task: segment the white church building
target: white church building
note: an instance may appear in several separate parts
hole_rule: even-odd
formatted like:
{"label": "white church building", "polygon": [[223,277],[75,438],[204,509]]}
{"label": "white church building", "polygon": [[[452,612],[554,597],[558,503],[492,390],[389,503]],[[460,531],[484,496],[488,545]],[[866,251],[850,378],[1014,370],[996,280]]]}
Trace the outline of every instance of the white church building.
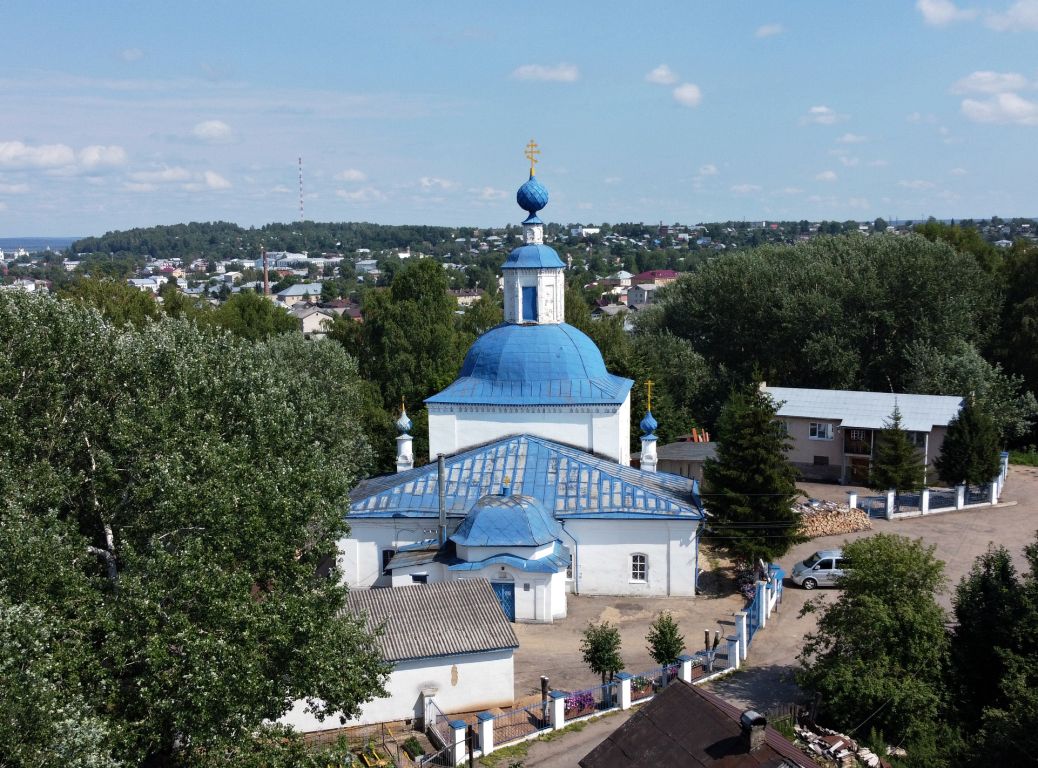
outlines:
{"label": "white church building", "polygon": [[531,169],[529,179],[517,192],[517,203],[529,214],[523,223],[525,243],[511,252],[504,264],[504,322],[483,334],[468,351],[456,381],[428,399],[430,463],[415,469],[409,420],[405,411],[398,422],[397,474],[363,480],[351,494],[350,537],[340,542],[340,568],[350,587],[389,587],[475,578],[489,579],[507,617],[514,621],[550,622],[565,616],[567,593],[642,596],[693,595],[696,589],[699,530],[704,517],[695,480],[655,471],[656,423],[650,411],[642,420],[641,469],[630,468],[630,393],[633,382],[608,373],[599,349],[586,334],[564,323],[565,264],[543,240],[543,224],[536,214],[547,205],[548,194]]}

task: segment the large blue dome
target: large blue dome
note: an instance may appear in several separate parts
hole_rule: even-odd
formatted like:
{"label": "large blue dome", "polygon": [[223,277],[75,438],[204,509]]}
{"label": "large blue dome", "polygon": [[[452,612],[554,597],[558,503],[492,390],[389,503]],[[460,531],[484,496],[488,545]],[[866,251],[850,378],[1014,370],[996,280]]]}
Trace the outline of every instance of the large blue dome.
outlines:
{"label": "large blue dome", "polygon": [[600,351],[586,334],[567,324],[538,324],[522,325],[506,323],[495,327],[478,338],[467,353],[457,380],[446,389],[427,399],[429,403],[536,404],[623,403],[631,386],[631,381],[608,373]]}
{"label": "large blue dome", "polygon": [[485,496],[477,502],[450,539],[457,544],[468,546],[543,546],[561,537],[560,525],[540,502],[530,496],[514,495]]}

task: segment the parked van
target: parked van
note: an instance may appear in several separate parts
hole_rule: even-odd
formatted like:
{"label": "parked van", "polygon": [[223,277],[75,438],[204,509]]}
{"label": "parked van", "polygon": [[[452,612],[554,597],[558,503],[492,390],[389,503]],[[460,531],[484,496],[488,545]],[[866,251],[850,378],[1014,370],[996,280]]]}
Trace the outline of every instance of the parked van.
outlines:
{"label": "parked van", "polygon": [[807,559],[795,565],[792,572],[791,577],[794,583],[808,590],[821,586],[836,586],[838,580],[850,567],[849,561],[844,557],[841,549],[817,551]]}

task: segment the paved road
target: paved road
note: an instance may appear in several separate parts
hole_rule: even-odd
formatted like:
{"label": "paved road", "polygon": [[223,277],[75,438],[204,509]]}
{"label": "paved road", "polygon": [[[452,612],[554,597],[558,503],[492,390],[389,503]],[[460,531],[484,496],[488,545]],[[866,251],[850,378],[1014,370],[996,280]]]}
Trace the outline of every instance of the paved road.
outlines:
{"label": "paved road", "polygon": [[[1024,568],[1023,545],[1034,541],[1038,524],[1038,468],[1012,467],[1004,490],[1002,506],[889,522],[877,519],[871,532],[815,539],[797,547],[780,561],[787,570],[813,552],[880,531],[921,538],[937,546],[937,556],[945,562],[949,585],[939,600],[950,610],[953,587],[969,570],[975,558],[986,550],[990,543],[1003,544],[1013,553],[1019,568]],[[624,656],[631,655],[629,667],[642,663],[645,619],[661,608],[679,609],[682,629],[690,639],[741,607],[741,599],[728,597],[698,598],[681,607],[673,601],[637,601],[608,605],[599,599],[570,597],[571,618],[576,619],[550,628],[534,625],[516,626],[523,646],[516,655],[517,695],[533,692],[537,675],[524,667],[523,661],[535,661],[552,675],[553,688],[586,680],[574,642],[589,619],[620,621],[624,636]],[[797,618],[808,597],[826,592],[809,593],[787,583],[783,604],[754,644],[745,670],[713,685],[714,690],[737,705],[765,709],[797,700],[801,694],[791,679],[804,634],[816,627],[813,617]],[[551,742],[533,744],[524,763],[525,768],[566,768],[577,765],[578,761],[628,717],[627,712],[594,722],[582,731]],[[846,487],[812,484],[803,486],[810,496],[845,501]]]}

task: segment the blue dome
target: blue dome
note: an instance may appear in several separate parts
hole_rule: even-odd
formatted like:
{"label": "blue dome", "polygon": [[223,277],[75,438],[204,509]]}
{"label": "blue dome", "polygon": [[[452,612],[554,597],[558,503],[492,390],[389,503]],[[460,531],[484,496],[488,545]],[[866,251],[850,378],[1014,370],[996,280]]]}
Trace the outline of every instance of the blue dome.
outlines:
{"label": "blue dome", "polygon": [[565,264],[554,249],[542,244],[528,244],[512,250],[503,265],[501,269],[542,268],[565,268]]}
{"label": "blue dome", "polygon": [[406,410],[402,410],[401,415],[395,424],[399,432],[406,433],[410,431],[412,427],[412,422],[408,416]]}
{"label": "blue dome", "polygon": [[520,495],[504,496],[484,496],[473,507],[450,539],[456,543],[465,546],[542,546],[552,542],[561,537],[560,526],[548,511],[534,498]]}
{"label": "blue dome", "polygon": [[532,175],[528,181],[523,184],[517,192],[516,198],[518,206],[532,215],[547,206],[549,195],[547,189],[537,181],[536,177]]}
{"label": "blue dome", "polygon": [[644,435],[648,435],[652,434],[658,426],[656,419],[652,415],[651,411],[647,411],[646,415],[643,418],[640,423],[640,427]]}
{"label": "blue dome", "polygon": [[566,324],[541,324],[521,325],[505,323],[497,326],[479,337],[468,351],[457,380],[446,389],[425,401],[431,403],[532,404],[623,403],[633,382],[608,373],[601,354],[594,342],[580,330]]}

